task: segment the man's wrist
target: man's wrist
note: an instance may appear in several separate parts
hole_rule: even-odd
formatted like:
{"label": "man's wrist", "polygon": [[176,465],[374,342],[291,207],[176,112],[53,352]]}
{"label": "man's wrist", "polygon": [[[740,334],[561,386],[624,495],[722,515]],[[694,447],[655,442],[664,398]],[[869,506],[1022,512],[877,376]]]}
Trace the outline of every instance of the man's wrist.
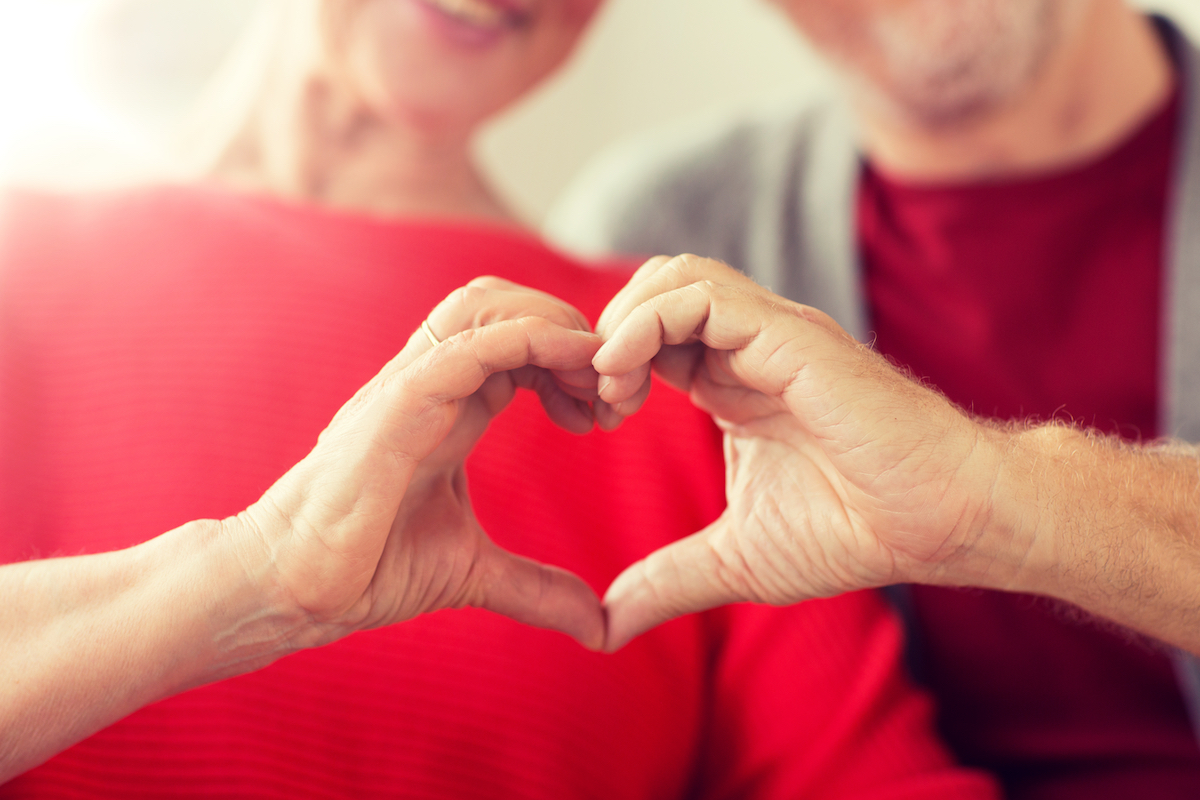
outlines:
{"label": "man's wrist", "polygon": [[1039,594],[1052,594],[1063,556],[1053,499],[1057,491],[1056,484],[1065,454],[1075,449],[1082,434],[1073,428],[1056,424],[1025,426],[1019,425],[995,427],[992,439],[1000,448],[999,467],[989,501],[989,528],[986,534],[996,550],[1004,550],[1007,570],[1001,582],[989,588]]}
{"label": "man's wrist", "polygon": [[1137,445],[1065,425],[1049,424],[1009,430],[1000,428],[991,439],[1001,456],[979,543],[1001,568],[993,568],[988,575],[999,580],[963,580],[962,584],[1055,597],[1126,626],[1196,652],[1200,643],[1200,544],[1200,453],[1188,445]]}
{"label": "man's wrist", "polygon": [[975,422],[976,443],[956,479],[953,491],[965,497],[964,532],[956,537],[956,552],[945,561],[937,582],[944,585],[971,586],[1009,591],[1033,591],[1056,557],[1051,529],[1042,516],[1038,496],[1039,486],[1034,476],[1041,449],[1046,446],[1044,433],[1039,429]]}

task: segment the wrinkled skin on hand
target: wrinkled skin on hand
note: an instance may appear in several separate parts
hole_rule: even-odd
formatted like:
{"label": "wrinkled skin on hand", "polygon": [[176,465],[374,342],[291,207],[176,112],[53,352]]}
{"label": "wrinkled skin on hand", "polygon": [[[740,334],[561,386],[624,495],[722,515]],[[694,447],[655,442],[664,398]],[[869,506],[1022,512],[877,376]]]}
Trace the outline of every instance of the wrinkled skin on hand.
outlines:
{"label": "wrinkled skin on hand", "polygon": [[601,375],[600,394],[618,414],[633,414],[647,395],[650,367],[712,414],[725,433],[728,509],[708,528],[648,556],[617,577],[604,599],[609,623],[606,648],[612,651],[645,630],[678,615],[736,601],[785,604],[908,580],[938,581],[961,551],[971,550],[987,511],[978,501],[995,479],[996,460],[980,442],[985,430],[936,393],[910,380],[877,354],[852,339],[822,312],[779,298],[723,264],[690,256],[650,260],[607,308],[596,330],[607,341],[593,362]]}
{"label": "wrinkled skin on hand", "polygon": [[224,523],[238,539],[240,558],[252,578],[270,587],[276,613],[290,625],[294,646],[315,646],[356,631],[395,623],[440,609],[474,606],[504,614],[524,623],[563,631],[590,648],[601,646],[605,624],[597,596],[577,575],[505,552],[490,540],[477,521],[468,495],[464,461],[492,419],[510,402],[519,387],[536,390],[551,420],[579,434],[591,429],[597,377],[589,363],[600,344],[584,317],[571,307],[545,294],[487,277],[453,294],[430,315],[429,324],[445,340],[436,346],[418,329],[402,352],[346,404],[322,434],[315,449],[244,513]]}

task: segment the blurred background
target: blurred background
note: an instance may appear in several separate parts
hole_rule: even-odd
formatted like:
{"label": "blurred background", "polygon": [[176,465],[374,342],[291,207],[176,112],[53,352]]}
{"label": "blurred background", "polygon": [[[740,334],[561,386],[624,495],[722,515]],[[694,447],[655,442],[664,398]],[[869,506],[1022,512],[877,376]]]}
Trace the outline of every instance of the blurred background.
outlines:
{"label": "blurred background", "polygon": [[[255,12],[257,0],[0,0],[0,182],[55,189],[88,190],[172,175],[178,166],[170,148],[173,136]],[[765,103],[821,88],[828,79],[820,64],[764,0],[609,0],[589,36],[567,69],[518,107],[493,122],[478,143],[480,157],[499,188],[527,221],[536,225],[564,186],[593,153],[620,137],[696,114]],[[1200,0],[1155,0],[1142,5],[1165,10],[1200,36]]]}

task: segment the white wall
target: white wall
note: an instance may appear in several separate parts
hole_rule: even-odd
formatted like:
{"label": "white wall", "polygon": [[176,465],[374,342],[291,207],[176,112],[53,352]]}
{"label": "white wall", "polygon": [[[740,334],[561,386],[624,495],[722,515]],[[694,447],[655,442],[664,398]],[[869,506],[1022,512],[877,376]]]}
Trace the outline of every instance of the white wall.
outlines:
{"label": "white wall", "polygon": [[[609,0],[579,53],[558,77],[490,127],[481,138],[479,152],[495,183],[527,220],[536,224],[573,174],[596,151],[619,137],[703,110],[763,102],[777,95],[806,91],[828,79],[821,65],[764,0]],[[123,157],[152,148],[153,134],[183,110],[249,14],[256,0],[0,0],[0,174],[62,186],[105,181],[127,169]],[[66,42],[49,40],[56,30],[66,36],[91,14],[91,56],[98,46],[112,73],[127,83],[98,92],[96,58],[77,52],[85,74],[76,75],[78,86],[68,87]],[[1200,0],[1154,0],[1153,5],[1167,8],[1200,36]],[[56,82],[44,92],[26,80],[51,68]],[[119,140],[116,147],[97,146],[88,138],[97,131]],[[121,13],[96,16],[96,9],[118,7]],[[54,91],[72,108],[54,108]],[[17,125],[34,132],[21,144]],[[40,53],[46,64],[33,64]],[[105,121],[102,110],[117,118]]]}
{"label": "white wall", "polygon": [[481,137],[480,152],[499,187],[530,221],[538,220],[567,179],[598,149],[624,135],[703,110],[745,104],[819,85],[825,80],[825,68],[798,39],[782,16],[763,0],[609,0],[578,53],[559,76],[497,122]]}
{"label": "white wall", "polygon": [[[559,77],[518,108],[496,122],[481,140],[480,152],[498,187],[530,222],[537,222],[576,170],[598,149],[621,136],[707,108],[761,102],[780,93],[804,91],[826,79],[822,65],[764,0],[608,0],[609,4],[575,59]],[[1200,0],[1155,0],[1138,4],[1166,10],[1200,36]]]}

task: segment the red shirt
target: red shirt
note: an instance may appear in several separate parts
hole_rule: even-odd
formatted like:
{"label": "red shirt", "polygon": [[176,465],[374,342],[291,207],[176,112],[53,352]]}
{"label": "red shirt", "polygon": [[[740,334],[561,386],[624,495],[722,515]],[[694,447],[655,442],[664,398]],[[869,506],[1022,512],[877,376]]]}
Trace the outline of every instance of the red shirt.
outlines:
{"label": "red shirt", "polygon": [[[1173,100],[1115,150],[1082,166],[1051,175],[971,185],[909,186],[866,167],[858,201],[860,243],[876,347],[978,414],[1004,418],[1067,419],[1132,438],[1156,436],[1166,201],[1177,127],[1178,99]],[[1015,798],[1200,798],[1200,756],[1168,658],[1152,645],[1048,600],[992,592],[913,589],[926,675],[939,698],[943,731],[964,759],[997,771]]]}
{"label": "red shirt", "polygon": [[[151,797],[174,796],[497,798],[769,798],[990,797],[989,782],[953,767],[932,735],[930,703],[906,684],[898,667],[899,625],[873,593],[783,609],[741,606],[675,620],[612,656],[589,653],[567,638],[476,610],[443,612],[290,656],[259,672],[197,689],[142,710],[0,788],[0,797]],[[594,318],[630,273],[580,268],[521,233],[449,224],[386,223],[208,191],[156,190],[85,200],[17,196],[0,216],[0,561],[124,548],[195,518],[217,518],[241,511],[308,450],[340,405],[391,357],[439,299],[477,274],[495,273],[560,295]],[[467,464],[476,513],[501,546],[575,571],[600,592],[623,567],[650,551],[711,521],[723,508],[721,441],[711,422],[682,396],[659,386],[646,410],[613,435],[570,436],[548,424],[532,398],[523,395],[492,425]]]}

